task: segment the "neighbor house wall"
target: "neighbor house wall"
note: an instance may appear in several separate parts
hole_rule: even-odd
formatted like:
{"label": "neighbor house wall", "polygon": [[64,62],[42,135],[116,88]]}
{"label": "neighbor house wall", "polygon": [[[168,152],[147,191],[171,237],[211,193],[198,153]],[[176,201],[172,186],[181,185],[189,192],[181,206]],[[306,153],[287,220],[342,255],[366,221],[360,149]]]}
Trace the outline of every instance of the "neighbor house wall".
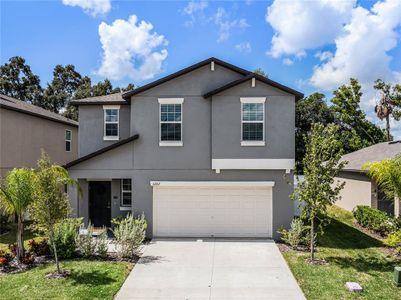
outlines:
{"label": "neighbor house wall", "polygon": [[[10,169],[17,167],[27,167],[29,168],[36,167],[42,148],[49,156],[52,161],[62,165],[77,158],[78,156],[78,128],[73,126],[11,110],[0,108],[0,176],[3,177]],[[65,129],[71,130],[72,136],[71,151],[67,152],[65,149]]]}
{"label": "neighbor house wall", "polygon": [[358,173],[354,173],[342,172],[340,177],[335,178],[335,181],[345,182],[345,186],[341,191],[339,195],[342,198],[336,202],[336,205],[349,211],[351,211],[358,205],[364,205],[372,207],[372,201],[375,202],[375,185],[372,185],[371,181],[369,177],[363,174]]}

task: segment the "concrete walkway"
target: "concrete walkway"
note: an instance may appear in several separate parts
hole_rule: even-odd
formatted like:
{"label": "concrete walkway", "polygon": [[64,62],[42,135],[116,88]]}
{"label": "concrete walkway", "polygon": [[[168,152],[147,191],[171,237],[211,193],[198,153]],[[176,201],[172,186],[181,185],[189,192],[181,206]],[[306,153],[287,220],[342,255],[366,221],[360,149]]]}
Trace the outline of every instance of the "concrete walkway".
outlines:
{"label": "concrete walkway", "polygon": [[201,299],[305,299],[302,292],[289,269],[277,246],[273,241],[216,239],[188,240],[157,240],[146,246],[142,257],[128,277],[115,299],[182,299],[186,300]]}

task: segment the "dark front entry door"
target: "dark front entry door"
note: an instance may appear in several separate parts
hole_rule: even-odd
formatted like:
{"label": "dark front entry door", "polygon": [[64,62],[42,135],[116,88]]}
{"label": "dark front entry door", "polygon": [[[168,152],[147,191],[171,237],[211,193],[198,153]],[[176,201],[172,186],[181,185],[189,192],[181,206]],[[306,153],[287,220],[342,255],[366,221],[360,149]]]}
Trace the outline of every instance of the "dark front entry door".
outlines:
{"label": "dark front entry door", "polygon": [[90,181],[89,184],[89,218],[93,226],[98,227],[107,226],[105,227],[110,227],[111,211],[111,181]]}

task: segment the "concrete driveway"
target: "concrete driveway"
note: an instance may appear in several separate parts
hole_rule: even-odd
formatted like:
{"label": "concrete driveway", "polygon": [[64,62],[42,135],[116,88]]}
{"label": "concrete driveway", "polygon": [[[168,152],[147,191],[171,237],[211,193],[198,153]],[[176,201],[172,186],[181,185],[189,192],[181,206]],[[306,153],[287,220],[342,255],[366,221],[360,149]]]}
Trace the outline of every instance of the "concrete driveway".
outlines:
{"label": "concrete driveway", "polygon": [[146,246],[142,257],[134,268],[118,293],[116,299],[253,299],[305,299],[302,292],[289,269],[277,246],[273,241],[216,239],[191,240],[156,240]]}

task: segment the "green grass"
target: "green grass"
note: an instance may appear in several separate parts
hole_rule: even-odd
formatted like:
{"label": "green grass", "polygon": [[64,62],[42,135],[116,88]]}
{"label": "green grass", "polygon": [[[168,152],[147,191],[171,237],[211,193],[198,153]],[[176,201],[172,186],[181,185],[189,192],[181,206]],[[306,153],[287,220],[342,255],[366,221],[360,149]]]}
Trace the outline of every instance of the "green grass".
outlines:
{"label": "green grass", "polygon": [[[0,236],[0,250],[3,250],[8,251],[8,245],[16,242],[16,239],[17,225],[13,223],[13,224],[10,225],[10,231]],[[28,244],[28,240],[32,239],[39,240],[43,238],[39,237],[36,237],[30,230],[26,229],[27,225],[26,224],[24,231],[24,236],[23,234],[25,249],[27,249]]]}
{"label": "green grass", "polygon": [[113,299],[113,297],[118,291],[132,267],[132,263],[124,262],[96,261],[77,260],[63,261],[61,264],[63,269],[71,270],[71,277],[64,279],[48,279],[44,277],[47,273],[55,271],[55,266],[52,264],[41,267],[37,267],[25,272],[16,274],[11,274],[0,276],[0,297],[2,300],[11,299]]}
{"label": "green grass", "polygon": [[[401,265],[401,261],[384,253],[382,242],[362,232],[353,226],[353,218],[352,214],[337,207],[332,207],[329,212],[332,222],[325,228],[324,233],[318,240],[318,247],[317,258],[325,259],[329,264],[321,266],[307,264],[304,260],[310,255],[301,252],[291,251],[283,253],[285,258],[302,289],[307,299],[401,299],[401,288],[395,287],[392,281],[394,266]],[[361,284],[364,290],[359,294],[349,292],[344,286],[347,281],[355,281]]]}

